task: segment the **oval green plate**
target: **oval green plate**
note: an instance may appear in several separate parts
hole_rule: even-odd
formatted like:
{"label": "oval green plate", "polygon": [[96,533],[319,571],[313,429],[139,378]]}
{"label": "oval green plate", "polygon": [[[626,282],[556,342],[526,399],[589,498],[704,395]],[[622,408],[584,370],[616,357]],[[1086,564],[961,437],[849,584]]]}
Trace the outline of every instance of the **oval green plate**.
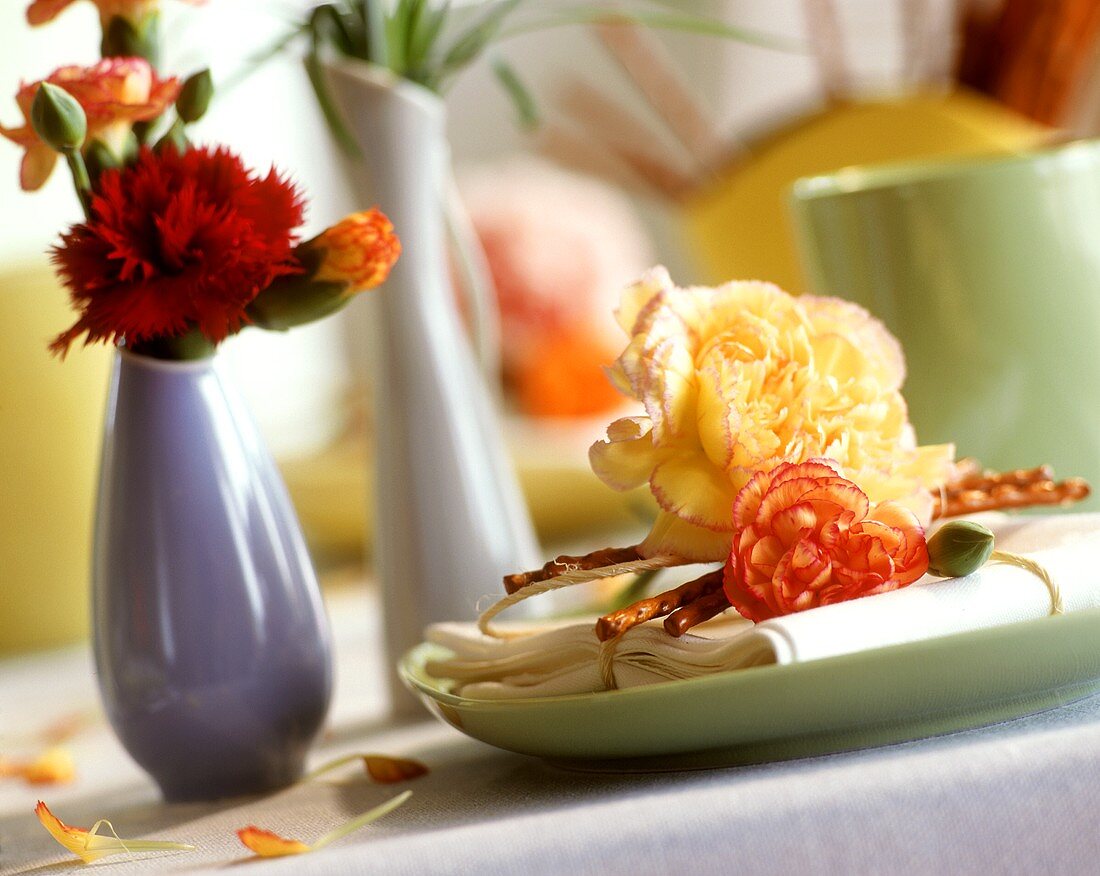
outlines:
{"label": "oval green plate", "polygon": [[426,674],[425,663],[448,652],[427,642],[406,653],[399,668],[403,680],[437,716],[469,736],[503,749],[544,758],[567,768],[603,771],[644,771],[705,768],[793,758],[882,745],[983,726],[1060,706],[1100,691],[1100,608],[804,663],[766,666],[616,691],[532,699],[474,700],[449,693],[451,682]]}

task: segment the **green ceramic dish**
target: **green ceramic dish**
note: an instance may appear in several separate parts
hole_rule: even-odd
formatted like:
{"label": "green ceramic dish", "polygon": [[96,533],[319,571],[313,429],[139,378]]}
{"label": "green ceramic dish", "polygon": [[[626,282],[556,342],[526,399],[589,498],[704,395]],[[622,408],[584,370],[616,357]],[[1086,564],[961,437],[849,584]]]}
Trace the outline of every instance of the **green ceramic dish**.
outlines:
{"label": "green ceramic dish", "polygon": [[[903,390],[920,444],[956,443],[959,457],[970,456],[999,471],[1050,463],[1060,475],[1100,482],[1100,391],[1092,379],[1100,370],[1100,139],[1006,157],[854,167],[826,176],[802,179],[793,186],[791,203],[799,245],[811,292],[851,299],[882,319],[903,345],[909,374]],[[1077,510],[1100,510],[1100,496],[1094,495]]]}
{"label": "green ceramic dish", "polygon": [[428,676],[425,662],[446,652],[426,642],[408,652],[400,666],[401,677],[433,713],[471,737],[503,749],[541,757],[570,768],[617,771],[645,771],[711,767],[785,759],[888,744],[988,725],[1056,707],[1100,691],[1100,608],[801,664],[766,666],[694,679],[610,692],[535,699],[473,700],[451,694],[449,681]]}

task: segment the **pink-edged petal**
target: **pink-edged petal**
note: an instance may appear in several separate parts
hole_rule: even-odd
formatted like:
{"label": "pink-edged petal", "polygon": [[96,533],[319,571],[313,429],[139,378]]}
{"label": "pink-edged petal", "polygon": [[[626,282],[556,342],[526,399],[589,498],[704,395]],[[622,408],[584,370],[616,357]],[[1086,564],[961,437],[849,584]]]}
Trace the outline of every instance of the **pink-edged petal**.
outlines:
{"label": "pink-edged petal", "polygon": [[886,389],[899,389],[905,380],[905,362],[901,345],[879,320],[872,316],[862,307],[840,299],[805,295],[800,297],[799,301],[818,334],[841,334],[867,353],[868,359],[878,364]]}
{"label": "pink-edged petal", "polygon": [[721,473],[715,470],[701,450],[682,450],[678,448],[663,458],[652,472],[650,479],[650,488],[660,507],[691,524],[715,531],[732,531],[731,509],[736,495],[736,489]]}
{"label": "pink-edged petal", "polygon": [[635,333],[635,326],[640,315],[655,297],[674,287],[668,272],[662,265],[649,270],[636,282],[625,289],[622,294],[619,306],[615,312],[616,321],[629,336]]}
{"label": "pink-edged petal", "polygon": [[594,443],[589,450],[589,462],[594,473],[606,484],[616,490],[625,491],[644,485],[649,479],[660,458],[653,443],[646,418],[625,418],[611,424],[608,429],[608,440]]}
{"label": "pink-edged petal", "polygon": [[696,562],[724,562],[730,553],[731,535],[727,532],[714,532],[691,524],[674,515],[661,511],[645,540],[639,546],[639,554],[646,558],[658,556],[677,556]]}

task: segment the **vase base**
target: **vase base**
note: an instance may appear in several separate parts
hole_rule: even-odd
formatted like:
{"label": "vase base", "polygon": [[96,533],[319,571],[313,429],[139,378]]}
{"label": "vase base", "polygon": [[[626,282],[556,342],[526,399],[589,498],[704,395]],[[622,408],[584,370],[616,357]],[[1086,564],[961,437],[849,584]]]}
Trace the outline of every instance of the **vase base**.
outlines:
{"label": "vase base", "polygon": [[268,795],[284,789],[298,782],[304,774],[304,762],[300,760],[295,763],[272,768],[258,773],[210,776],[193,776],[168,780],[155,777],[165,803],[183,803],[212,802],[234,798]]}

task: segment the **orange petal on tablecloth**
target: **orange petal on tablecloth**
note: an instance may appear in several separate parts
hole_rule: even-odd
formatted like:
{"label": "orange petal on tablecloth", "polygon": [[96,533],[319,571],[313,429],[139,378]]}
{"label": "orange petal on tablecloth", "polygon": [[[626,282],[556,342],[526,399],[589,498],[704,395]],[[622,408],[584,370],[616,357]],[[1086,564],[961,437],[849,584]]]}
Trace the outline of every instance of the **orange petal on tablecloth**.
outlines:
{"label": "orange petal on tablecloth", "polygon": [[389,784],[414,779],[427,774],[430,770],[425,764],[416,760],[369,753],[365,754],[357,753],[340,757],[324,764],[307,775],[303,781],[311,780],[353,762],[362,761],[365,770],[374,782]]}
{"label": "orange petal on tablecloth", "polygon": [[376,755],[364,755],[363,760],[366,771],[375,782],[386,784],[399,782],[413,779],[426,775],[429,771],[427,766],[420,762],[415,760]]}
{"label": "orange petal on tablecloth", "polygon": [[259,856],[264,857],[279,857],[299,854],[311,851],[312,847],[297,840],[284,838],[270,831],[253,826],[249,826],[236,832],[242,844]]}
{"label": "orange petal on tablecloth", "polygon": [[324,835],[311,844],[306,844],[298,840],[285,838],[271,831],[252,825],[237,831],[238,838],[250,850],[260,857],[280,857],[300,854],[319,850],[325,846],[342,838],[389,813],[404,804],[412,796],[412,791],[405,791],[385,803],[373,808]]}
{"label": "orange petal on tablecloth", "polygon": [[63,784],[71,782],[76,777],[75,765],[71,754],[68,749],[61,747],[53,747],[46,750],[32,761],[23,764],[16,774],[21,775],[29,784]]}
{"label": "orange petal on tablecloth", "polygon": [[[55,816],[44,802],[39,801],[35,809],[38,819],[55,840],[88,865],[102,858],[123,853],[129,853],[194,850],[193,846],[171,842],[135,840],[125,840],[118,837],[109,821],[100,820],[89,830],[67,825]],[[110,836],[101,835],[99,831],[104,828],[110,831]]]}

